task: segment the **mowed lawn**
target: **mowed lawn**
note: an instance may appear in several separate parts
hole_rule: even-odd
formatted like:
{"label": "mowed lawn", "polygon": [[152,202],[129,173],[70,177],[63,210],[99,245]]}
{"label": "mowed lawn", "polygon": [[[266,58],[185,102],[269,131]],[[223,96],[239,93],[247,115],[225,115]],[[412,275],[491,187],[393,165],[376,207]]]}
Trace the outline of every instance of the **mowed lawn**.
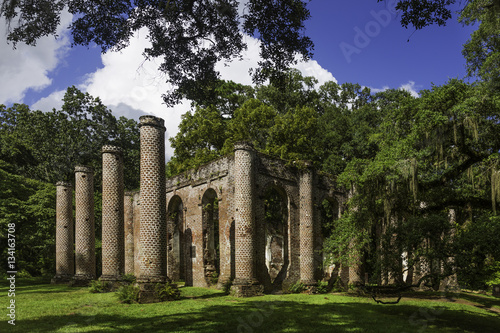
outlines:
{"label": "mowed lawn", "polygon": [[0,292],[0,305],[3,310],[0,332],[202,332],[405,332],[500,332],[500,299],[472,294],[461,294],[454,298],[446,298],[439,294],[413,294],[403,298],[397,305],[376,304],[370,297],[341,294],[309,295],[305,294],[271,295],[241,299],[225,295],[218,290],[187,287],[181,287],[182,299],[178,301],[153,304],[120,304],[113,293],[91,294],[87,288],[74,288],[58,285],[51,285],[37,279],[21,280],[16,281],[16,326],[7,324],[8,302],[7,289],[3,283]]}

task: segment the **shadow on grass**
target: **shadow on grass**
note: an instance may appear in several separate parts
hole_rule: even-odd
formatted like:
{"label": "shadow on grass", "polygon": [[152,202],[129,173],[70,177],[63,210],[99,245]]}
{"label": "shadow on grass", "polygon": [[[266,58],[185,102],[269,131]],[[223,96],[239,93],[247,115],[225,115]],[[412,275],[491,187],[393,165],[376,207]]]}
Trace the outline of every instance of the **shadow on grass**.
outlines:
{"label": "shadow on grass", "polygon": [[277,332],[337,332],[350,331],[373,332],[422,332],[427,329],[431,331],[456,332],[497,332],[500,325],[500,318],[471,311],[404,305],[384,306],[375,304],[354,302],[338,303],[327,301],[323,304],[313,304],[309,302],[265,299],[261,301],[255,299],[243,302],[228,297],[227,305],[220,298],[217,304],[199,304],[178,302],[149,305],[131,305],[123,308],[123,314],[69,315],[43,317],[39,320],[18,320],[16,328],[33,327],[30,331],[34,333],[58,331],[63,332],[73,332],[83,328],[85,332],[100,332],[104,330],[112,332]]}
{"label": "shadow on grass", "polygon": [[500,300],[498,297],[497,299],[483,296],[479,295],[476,295],[461,293],[460,298],[467,300],[471,302],[477,303],[481,305],[486,308],[493,308],[494,306],[498,308],[499,311],[500,309]]}

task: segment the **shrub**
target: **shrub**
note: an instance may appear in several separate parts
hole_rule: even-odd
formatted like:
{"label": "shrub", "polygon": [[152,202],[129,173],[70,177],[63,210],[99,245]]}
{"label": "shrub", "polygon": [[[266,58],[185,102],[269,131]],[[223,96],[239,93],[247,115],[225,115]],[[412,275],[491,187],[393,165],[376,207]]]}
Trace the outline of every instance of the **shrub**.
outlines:
{"label": "shrub", "polygon": [[293,293],[299,293],[303,292],[306,288],[304,284],[302,282],[298,281],[288,287],[288,292]]}
{"label": "shrub", "polygon": [[316,291],[320,294],[324,294],[328,292],[329,290],[328,282],[326,281],[319,281],[317,285]]}
{"label": "shrub", "polygon": [[216,285],[218,283],[218,279],[219,275],[217,272],[213,272],[210,277],[210,281],[211,285]]}
{"label": "shrub", "polygon": [[234,280],[230,279],[223,283],[222,288],[223,292],[227,295],[231,294],[230,293],[233,282],[233,281]]}
{"label": "shrub", "polygon": [[139,292],[139,287],[132,284],[128,284],[130,285],[126,285],[122,286],[117,290],[116,295],[120,303],[124,303],[129,304],[136,303],[138,302]]}
{"label": "shrub", "polygon": [[128,283],[130,284],[135,283],[136,279],[135,275],[133,274],[125,274],[121,276],[123,283]]}
{"label": "shrub", "polygon": [[105,293],[110,291],[111,290],[111,286],[109,282],[105,281],[96,280],[92,280],[90,283],[89,288],[89,292],[92,293]]}
{"label": "shrub", "polygon": [[166,300],[178,300],[180,297],[180,293],[177,287],[168,282],[163,285],[164,284],[157,284],[155,288],[155,291],[159,299],[163,301]]}

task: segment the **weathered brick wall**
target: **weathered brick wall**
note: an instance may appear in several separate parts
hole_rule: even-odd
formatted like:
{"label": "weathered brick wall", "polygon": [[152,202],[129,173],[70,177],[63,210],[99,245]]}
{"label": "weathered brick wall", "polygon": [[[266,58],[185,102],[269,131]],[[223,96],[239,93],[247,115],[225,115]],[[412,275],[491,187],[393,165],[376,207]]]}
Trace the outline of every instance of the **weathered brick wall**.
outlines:
{"label": "weathered brick wall", "polygon": [[[173,279],[184,278],[187,285],[208,286],[206,254],[204,248],[203,198],[212,189],[216,194],[218,202],[220,254],[220,267],[219,284],[239,276],[243,276],[243,283],[251,284],[257,282],[264,285],[266,292],[280,287],[282,283],[290,284],[300,279],[301,252],[300,217],[300,198],[299,193],[301,173],[297,168],[286,166],[284,162],[253,151],[251,147],[243,146],[236,150],[235,156],[228,156],[166,180],[168,216],[175,216],[177,220],[169,217],[168,222],[167,237],[171,242],[168,252],[169,264],[168,275]],[[322,200],[329,197],[341,198],[344,193],[332,190],[332,182],[323,177],[309,178],[311,191],[309,202],[310,215],[309,242],[314,248],[307,250],[309,273],[314,281],[323,278],[321,250],[321,220],[318,218]],[[281,245],[284,257],[279,267],[280,272],[270,272],[266,264],[266,251],[272,246],[276,247],[276,243],[270,244],[266,238],[265,205],[266,193],[271,187],[281,193],[287,209],[284,214],[286,219],[283,234],[286,238]],[[184,243],[184,258],[180,259],[175,253],[178,240]],[[238,227],[238,207],[244,207],[240,212],[244,213],[243,223]],[[238,186],[237,178],[244,179],[243,186]],[[238,260],[238,246],[241,255],[242,260]],[[238,164],[234,161],[238,158],[242,159]],[[240,228],[240,238],[238,242],[238,228]],[[240,191],[239,202],[236,195]],[[182,266],[177,260],[183,260]],[[178,272],[182,268],[184,272]]]}
{"label": "weathered brick wall", "polygon": [[73,277],[74,273],[73,232],[74,234],[73,220],[73,191],[71,183],[63,182],[58,182],[56,185],[56,274],[53,280],[53,283],[57,283],[68,282]]}
{"label": "weathered brick wall", "polygon": [[93,168],[85,166],[77,166],[75,169],[75,234],[75,253],[76,273],[74,277],[75,285],[86,284],[91,280],[96,278],[95,238],[94,203],[94,189]]}
{"label": "weathered brick wall", "polygon": [[[234,160],[230,157],[226,157],[206,165],[174,177],[167,180],[167,203],[168,211],[167,215],[171,216],[180,205],[183,211],[177,213],[178,224],[179,239],[175,240],[174,220],[170,218],[168,223],[167,238],[173,241],[169,246],[169,277],[175,280],[178,276],[183,278],[187,285],[206,287],[210,282],[205,275],[206,268],[204,258],[206,254],[203,250],[204,245],[203,238],[203,196],[210,191],[215,192],[218,203],[220,266],[219,282],[222,283],[230,279],[235,274],[230,272],[232,266],[231,259],[231,252],[234,247],[234,236],[231,244],[231,226],[235,224],[232,204],[234,195],[233,191],[231,170]],[[174,259],[174,249],[183,246],[176,241],[181,241],[184,245],[182,249],[182,265]],[[183,272],[179,272],[182,266]]]}
{"label": "weathered brick wall", "polygon": [[124,261],[125,250],[124,241],[124,198],[123,169],[123,153],[121,148],[113,146],[107,145],[102,147],[102,162],[103,166],[102,177],[102,273],[101,280],[105,280],[114,281],[119,280],[124,271],[125,262]]}

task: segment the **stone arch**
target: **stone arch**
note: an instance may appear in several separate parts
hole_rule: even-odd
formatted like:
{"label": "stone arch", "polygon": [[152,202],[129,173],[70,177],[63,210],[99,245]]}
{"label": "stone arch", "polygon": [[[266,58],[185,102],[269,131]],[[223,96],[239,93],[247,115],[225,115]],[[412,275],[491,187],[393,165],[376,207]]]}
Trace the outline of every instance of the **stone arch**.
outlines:
{"label": "stone arch", "polygon": [[266,270],[263,283],[268,291],[277,290],[281,290],[283,282],[287,277],[290,263],[290,216],[291,214],[290,209],[291,197],[286,188],[279,181],[273,181],[266,184],[261,193],[263,208],[264,218],[261,225],[260,237],[262,237],[263,257],[264,264],[261,268]]}
{"label": "stone arch", "polygon": [[203,266],[205,278],[208,285],[216,285],[220,274],[220,259],[219,226],[219,218],[218,199],[216,191],[212,188],[208,188],[203,195],[202,200],[202,224],[203,246]]}
{"label": "stone arch", "polygon": [[189,245],[185,238],[184,207],[182,199],[178,195],[174,195],[169,201],[167,211],[167,266],[168,276],[174,281],[186,281],[187,271],[188,265],[187,265],[190,243]]}

